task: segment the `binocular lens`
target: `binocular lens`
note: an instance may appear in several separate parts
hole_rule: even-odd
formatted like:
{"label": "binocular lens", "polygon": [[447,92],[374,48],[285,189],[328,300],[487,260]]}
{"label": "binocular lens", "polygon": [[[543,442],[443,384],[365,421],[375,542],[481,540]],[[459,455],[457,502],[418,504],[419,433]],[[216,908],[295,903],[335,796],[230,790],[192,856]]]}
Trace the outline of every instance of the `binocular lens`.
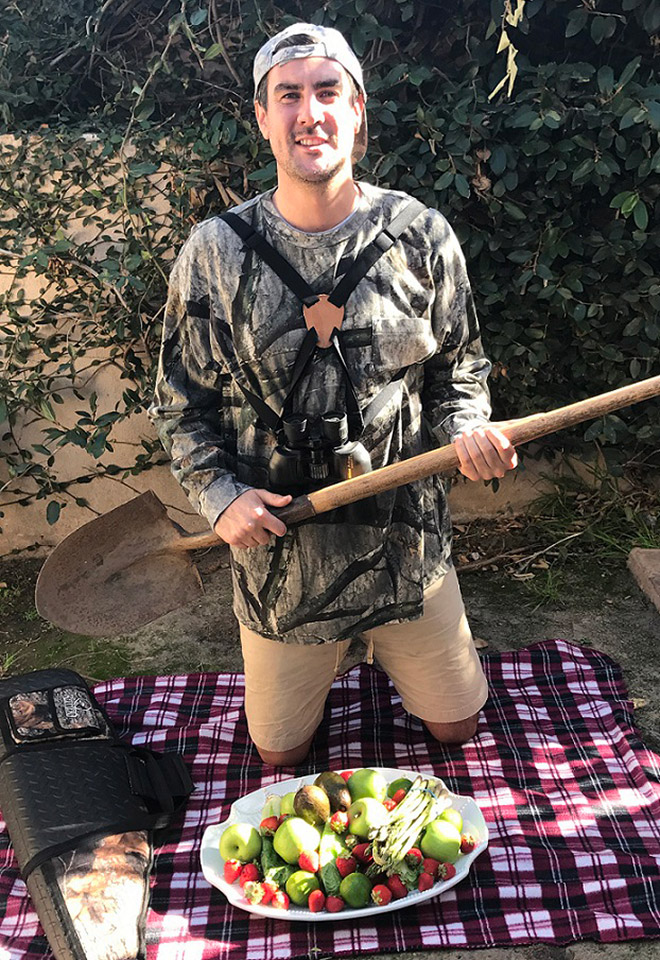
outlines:
{"label": "binocular lens", "polygon": [[285,436],[289,444],[295,445],[303,440],[307,434],[308,426],[308,422],[305,416],[295,414],[283,419],[282,426]]}
{"label": "binocular lens", "polygon": [[322,427],[324,436],[335,446],[343,445],[348,440],[348,427],[347,416],[339,411],[330,411],[321,418]]}

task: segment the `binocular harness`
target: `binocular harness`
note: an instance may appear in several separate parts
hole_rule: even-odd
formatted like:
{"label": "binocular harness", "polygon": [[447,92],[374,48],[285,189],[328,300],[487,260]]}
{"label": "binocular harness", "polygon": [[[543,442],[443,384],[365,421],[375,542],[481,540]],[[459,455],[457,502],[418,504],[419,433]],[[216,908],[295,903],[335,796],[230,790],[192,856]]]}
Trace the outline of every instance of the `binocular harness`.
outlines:
{"label": "binocular harness", "polygon": [[[398,389],[407,369],[403,367],[371,402],[363,415],[342,349],[339,327],[335,326],[325,337],[326,343],[321,347],[322,337],[307,312],[322,300],[342,309],[358,283],[381,256],[390,249],[416,217],[427,208],[413,199],[359,254],[328,296],[318,295],[288,261],[258,232],[235,213],[227,212],[220,216],[240,237],[246,246],[263,259],[302,303],[308,329],[295,362],[287,394],[279,414],[237,377],[237,384],[256,413],[277,438],[277,444],[270,458],[268,485],[275,492],[299,494],[369,472],[372,468],[369,453],[360,441],[366,424],[370,423]],[[343,373],[345,388],[345,410],[331,410],[319,416],[311,416],[293,409],[295,390],[317,351],[326,347],[334,350]]]}

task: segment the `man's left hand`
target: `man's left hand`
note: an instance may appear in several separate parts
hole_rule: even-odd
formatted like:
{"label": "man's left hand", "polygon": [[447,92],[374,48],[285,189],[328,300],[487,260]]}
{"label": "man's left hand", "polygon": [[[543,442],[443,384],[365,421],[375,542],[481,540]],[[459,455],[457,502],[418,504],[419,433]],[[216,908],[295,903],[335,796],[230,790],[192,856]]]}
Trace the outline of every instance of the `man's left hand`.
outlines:
{"label": "man's left hand", "polygon": [[514,447],[505,435],[494,426],[489,425],[466,431],[454,440],[454,444],[459,460],[459,471],[470,480],[487,480],[503,477],[505,473],[518,465],[518,458]]}

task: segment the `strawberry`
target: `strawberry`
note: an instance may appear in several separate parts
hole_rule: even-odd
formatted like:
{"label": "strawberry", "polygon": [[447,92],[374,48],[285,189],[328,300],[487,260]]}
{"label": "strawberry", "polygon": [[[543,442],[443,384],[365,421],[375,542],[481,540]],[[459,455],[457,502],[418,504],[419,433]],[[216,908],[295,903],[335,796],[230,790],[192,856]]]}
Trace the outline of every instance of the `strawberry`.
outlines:
{"label": "strawberry", "polygon": [[260,833],[264,836],[272,837],[280,825],[279,822],[279,817],[275,816],[271,816],[262,820],[260,824]]}
{"label": "strawberry", "polygon": [[352,856],[356,858],[360,863],[367,864],[373,862],[372,845],[370,842],[363,842],[354,846],[352,850]]}
{"label": "strawberry", "polygon": [[348,827],[348,815],[346,811],[337,810],[331,817],[329,821],[331,829],[338,834],[344,833]]}
{"label": "strawberry", "polygon": [[262,902],[265,905],[271,902],[280,888],[277,884],[271,881],[264,881],[262,885],[264,894]]}
{"label": "strawberry", "polygon": [[271,898],[270,905],[276,908],[284,910],[288,909],[290,901],[288,895],[280,889],[277,889]]}
{"label": "strawberry", "polygon": [[387,798],[382,801],[385,807],[388,811],[392,811],[397,805],[393,798]]}
{"label": "strawberry", "polygon": [[408,891],[405,885],[399,876],[395,874],[387,878],[387,885],[392,894],[393,898],[396,900],[407,897]]}
{"label": "strawberry", "polygon": [[355,846],[361,842],[358,837],[350,833],[348,833],[344,839],[344,844],[350,852]]}
{"label": "strawberry", "polygon": [[423,858],[423,853],[417,848],[411,848],[405,855],[404,859],[407,864],[414,869],[421,865]]}
{"label": "strawberry", "polygon": [[308,900],[308,907],[311,913],[321,912],[325,909],[326,899],[325,895],[319,888],[310,893]]}
{"label": "strawberry", "polygon": [[224,865],[224,880],[232,885],[239,877],[243,868],[243,864],[237,860],[233,859],[231,860],[227,860]]}
{"label": "strawberry", "polygon": [[454,865],[450,863],[440,863],[438,870],[438,880],[445,880],[452,879],[456,874],[456,869]]}
{"label": "strawberry", "polygon": [[249,902],[253,904],[258,904],[262,902],[264,898],[263,884],[261,882],[253,880],[248,880],[243,887],[244,895]]}
{"label": "strawberry", "polygon": [[243,888],[248,881],[255,881],[259,880],[259,871],[255,863],[246,863],[241,870],[239,878],[239,883]]}
{"label": "strawberry", "polygon": [[469,853],[473,851],[477,845],[477,840],[473,835],[469,834],[464,834],[461,839],[460,851],[464,854]]}
{"label": "strawberry", "polygon": [[340,772],[340,776],[347,782],[350,777],[352,776],[354,771],[350,770],[346,771]]}
{"label": "strawberry", "polygon": [[392,798],[397,806],[406,795],[407,791],[401,788],[395,792]]}
{"label": "strawberry", "polygon": [[345,901],[340,897],[331,895],[327,897],[325,905],[327,911],[333,913],[339,912],[343,909],[345,905]]}
{"label": "strawberry", "polygon": [[337,869],[342,879],[347,876],[356,871],[357,867],[357,860],[352,856],[347,857],[337,857],[336,862]]}
{"label": "strawberry", "polygon": [[278,820],[278,826],[285,822],[290,816],[289,814],[282,814],[277,818]]}
{"label": "strawberry", "polygon": [[305,851],[299,856],[298,865],[301,870],[307,871],[311,873],[316,873],[319,869],[320,864],[319,861],[319,855],[317,851]]}
{"label": "strawberry", "polygon": [[371,894],[372,901],[380,906],[384,906],[391,902],[393,895],[391,889],[384,883],[375,885],[372,889]]}
{"label": "strawberry", "polygon": [[435,881],[432,875],[424,872],[420,874],[418,881],[418,890],[423,891],[427,890],[434,886]]}
{"label": "strawberry", "polygon": [[440,862],[432,858],[424,858],[422,864],[423,872],[427,873],[436,878],[438,874],[438,870],[440,866]]}

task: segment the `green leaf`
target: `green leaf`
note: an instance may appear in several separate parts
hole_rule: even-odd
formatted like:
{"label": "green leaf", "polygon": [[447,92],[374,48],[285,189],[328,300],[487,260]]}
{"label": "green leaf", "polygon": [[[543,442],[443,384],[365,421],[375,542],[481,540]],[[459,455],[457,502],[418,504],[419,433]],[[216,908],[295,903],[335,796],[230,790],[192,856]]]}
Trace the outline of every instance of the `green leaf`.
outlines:
{"label": "green leaf", "polygon": [[630,61],[621,73],[617,86],[621,88],[627,84],[632,78],[640,66],[641,61],[641,57],[637,57]]}
{"label": "green leaf", "polygon": [[0,423],[4,423],[7,419],[8,411],[7,404],[4,398],[0,398]]}
{"label": "green leaf", "polygon": [[501,175],[507,167],[507,155],[504,147],[498,145],[493,150],[489,159],[489,164],[490,168],[495,175]]}
{"label": "green leaf", "polygon": [[465,176],[461,174],[456,174],[454,181],[457,192],[463,197],[466,198],[470,196],[470,187],[468,182]]}
{"label": "green leaf", "polygon": [[519,221],[523,221],[527,219],[527,214],[522,211],[518,206],[509,201],[504,202],[504,207],[507,212],[514,220]]}
{"label": "green leaf", "polygon": [[639,197],[637,193],[631,193],[621,206],[621,212],[624,217],[628,217],[633,211],[639,201]]}
{"label": "green leaf", "polygon": [[614,17],[596,16],[592,18],[590,31],[592,39],[596,44],[600,44],[603,40],[608,39],[614,34],[616,27],[616,21]]}
{"label": "green leaf", "polygon": [[259,182],[270,179],[276,176],[277,169],[275,161],[272,161],[264,167],[248,174],[247,179],[254,182]]}
{"label": "green leaf", "polygon": [[568,22],[565,33],[566,38],[574,36],[582,30],[586,26],[588,18],[587,9],[582,8],[572,11],[569,15]]}
{"label": "green leaf", "polygon": [[58,501],[51,500],[47,506],[46,515],[47,523],[51,525],[55,524],[59,518],[61,511],[61,505]]}
{"label": "green leaf", "polygon": [[644,120],[646,113],[643,107],[636,105],[625,112],[619,123],[619,127],[621,130],[626,129]]}
{"label": "green leaf", "polygon": [[39,403],[39,409],[43,417],[51,422],[55,422],[56,418],[52,406],[48,400],[44,399]]}
{"label": "green leaf", "polygon": [[454,178],[454,173],[451,171],[446,171],[442,176],[435,181],[434,186],[434,190],[444,190],[453,182]]}
{"label": "green leaf", "polygon": [[220,55],[221,55],[223,49],[222,45],[218,43],[214,43],[205,51],[204,56],[204,61],[214,59]]}
{"label": "green leaf", "polygon": [[194,11],[190,17],[190,24],[193,26],[198,26],[202,23],[206,21],[207,17],[207,10],[200,8]]}
{"label": "green leaf", "polygon": [[649,219],[648,211],[646,205],[640,200],[638,200],[633,209],[633,218],[635,223],[639,230],[645,231],[648,225]]}
{"label": "green leaf", "polygon": [[614,90],[614,74],[612,68],[609,66],[603,66],[598,70],[597,77],[597,82],[599,90],[603,95],[608,95]]}
{"label": "green leaf", "polygon": [[628,198],[635,195],[634,192],[628,191],[624,191],[619,193],[614,197],[610,203],[610,208],[620,209]]}
{"label": "green leaf", "polygon": [[578,165],[578,166],[575,170],[572,177],[573,182],[576,182],[577,180],[586,178],[594,170],[595,162],[593,158],[589,158]]}
{"label": "green leaf", "polygon": [[133,164],[129,167],[130,174],[135,177],[140,177],[156,173],[159,169],[159,165],[152,162],[143,162],[139,163]]}

